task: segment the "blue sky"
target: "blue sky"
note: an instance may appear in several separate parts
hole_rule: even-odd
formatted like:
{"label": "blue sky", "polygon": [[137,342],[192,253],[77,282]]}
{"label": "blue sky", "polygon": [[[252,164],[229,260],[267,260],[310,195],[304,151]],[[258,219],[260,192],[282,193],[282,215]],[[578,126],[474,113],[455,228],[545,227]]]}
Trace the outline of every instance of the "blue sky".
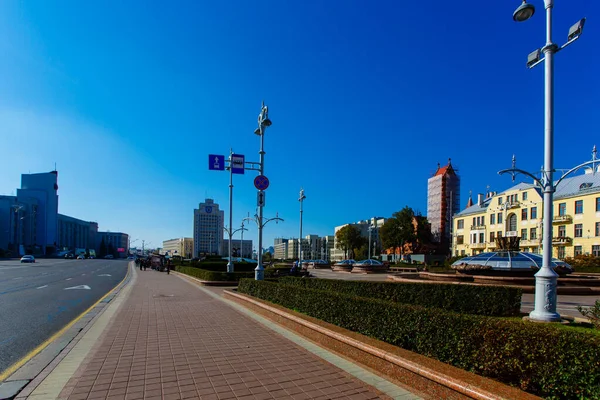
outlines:
{"label": "blue sky", "polygon": [[[525,69],[526,54],[545,43],[543,1],[534,0],[538,13],[527,23],[513,23],[511,14],[521,0],[496,2],[290,1],[179,1],[168,3],[153,1],[111,1],[99,2],[0,1],[0,135],[2,142],[0,193],[10,194],[20,185],[20,173],[49,171],[58,163],[61,213],[98,222],[101,230],[124,231],[157,247],[165,239],[191,235],[193,210],[206,196],[228,208],[228,173],[207,171],[207,154],[227,154],[230,148],[252,161],[258,160],[259,138],[253,134],[262,99],[268,104],[273,124],[265,135],[265,174],[270,178],[265,217],[278,213],[286,222],[266,225],[265,244],[271,246],[275,237],[298,236],[299,223],[298,191],[305,187],[304,234],[332,234],[334,226],[374,216],[387,216],[407,205],[426,214],[427,178],[450,157],[462,178],[461,209],[466,204],[469,192],[500,191],[512,185],[509,177],[498,177],[497,170],[509,167],[513,152],[521,168],[537,172],[543,162],[543,65],[531,70]],[[600,56],[596,50],[600,41],[600,3],[593,0],[555,1],[554,41],[564,44],[569,27],[581,17],[588,17],[582,39],[556,56],[556,103],[555,165],[561,169],[590,159],[590,150],[597,141],[600,98]],[[234,178],[234,226],[255,209],[254,171]],[[255,226],[244,236],[256,240]]]}

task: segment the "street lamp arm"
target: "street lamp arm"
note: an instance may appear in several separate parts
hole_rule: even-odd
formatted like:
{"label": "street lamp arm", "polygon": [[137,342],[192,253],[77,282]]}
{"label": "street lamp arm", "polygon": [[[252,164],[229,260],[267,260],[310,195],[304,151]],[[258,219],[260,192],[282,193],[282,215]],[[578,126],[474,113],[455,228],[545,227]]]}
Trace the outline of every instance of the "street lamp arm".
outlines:
{"label": "street lamp arm", "polygon": [[595,165],[600,163],[600,161],[595,159],[588,161],[577,166],[571,169],[565,173],[558,179],[554,185],[556,187],[557,187],[559,183],[569,175],[577,171],[586,166],[591,165],[595,168]]}
{"label": "street lamp arm", "polygon": [[507,169],[499,171],[498,174],[501,175],[508,173],[512,176],[512,178],[513,182],[514,182],[516,175],[521,174],[525,175],[532,178],[532,179],[542,187],[544,187],[544,183],[538,178],[534,175],[526,171],[520,169],[514,168],[510,168],[512,169]]}
{"label": "street lamp arm", "polygon": [[282,221],[283,223],[284,219],[277,217],[273,218],[267,219],[266,220],[262,225],[263,228],[268,222],[276,220],[274,221]]}

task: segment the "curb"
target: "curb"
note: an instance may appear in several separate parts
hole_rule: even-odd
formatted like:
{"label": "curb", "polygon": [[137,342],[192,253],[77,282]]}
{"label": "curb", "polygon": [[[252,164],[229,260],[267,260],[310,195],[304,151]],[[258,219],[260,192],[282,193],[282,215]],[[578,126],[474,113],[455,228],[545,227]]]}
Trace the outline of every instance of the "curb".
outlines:
{"label": "curb", "polygon": [[[25,399],[45,380],[96,323],[113,301],[132,280],[131,263],[129,263],[126,276],[112,289],[58,332],[58,336],[52,337],[34,350],[34,356],[27,355],[15,364],[23,363],[15,371],[0,384],[0,391],[4,385],[6,391],[1,394],[3,399]],[[31,357],[24,361],[26,357]]]}

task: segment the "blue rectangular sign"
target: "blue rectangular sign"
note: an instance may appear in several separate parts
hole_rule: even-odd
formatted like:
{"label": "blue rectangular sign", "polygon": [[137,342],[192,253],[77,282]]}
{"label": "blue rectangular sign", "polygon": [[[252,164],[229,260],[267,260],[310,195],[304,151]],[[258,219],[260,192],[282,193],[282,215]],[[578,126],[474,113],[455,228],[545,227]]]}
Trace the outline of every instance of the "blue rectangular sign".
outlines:
{"label": "blue rectangular sign", "polygon": [[213,154],[209,155],[209,170],[221,170],[221,171],[225,169],[225,160],[224,155],[211,155]]}
{"label": "blue rectangular sign", "polygon": [[244,174],[245,166],[245,155],[233,154],[231,156],[231,163],[232,173],[237,174]]}

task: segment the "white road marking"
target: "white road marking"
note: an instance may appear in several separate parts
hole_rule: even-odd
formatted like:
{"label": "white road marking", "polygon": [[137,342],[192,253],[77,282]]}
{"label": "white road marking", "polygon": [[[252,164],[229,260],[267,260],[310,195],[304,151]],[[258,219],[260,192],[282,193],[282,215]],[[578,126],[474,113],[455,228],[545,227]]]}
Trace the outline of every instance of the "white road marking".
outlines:
{"label": "white road marking", "polygon": [[113,276],[109,274],[99,274],[101,275],[97,275],[100,276]]}
{"label": "white road marking", "polygon": [[24,278],[22,277],[17,277],[13,278],[13,280],[16,280]]}
{"label": "white road marking", "polygon": [[44,285],[36,288],[37,289],[41,289],[47,287],[48,287],[48,285]]}
{"label": "white road marking", "polygon": [[79,289],[88,290],[92,289],[89,286],[85,285],[80,285],[78,286],[66,288],[63,290]]}
{"label": "white road marking", "polygon": [[66,281],[73,279],[71,278],[67,278]]}

